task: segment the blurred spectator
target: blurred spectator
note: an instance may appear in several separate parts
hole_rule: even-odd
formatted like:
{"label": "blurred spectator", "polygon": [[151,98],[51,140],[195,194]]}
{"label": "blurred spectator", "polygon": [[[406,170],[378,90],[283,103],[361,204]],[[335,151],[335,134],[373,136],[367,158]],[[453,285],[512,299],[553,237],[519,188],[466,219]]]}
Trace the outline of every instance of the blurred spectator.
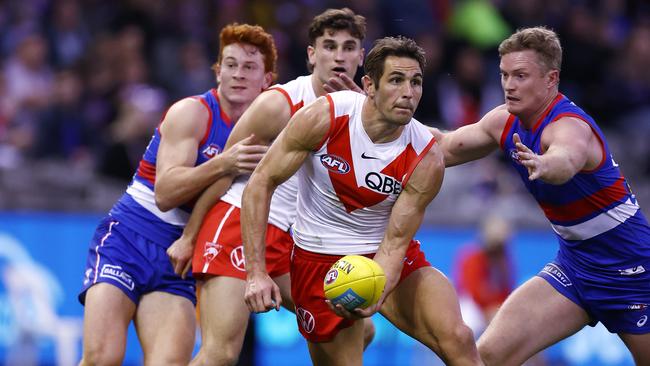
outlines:
{"label": "blurred spectator", "polygon": [[82,101],[83,85],[79,75],[74,70],[63,70],[56,74],[51,105],[43,113],[33,149],[34,156],[38,158],[58,159],[77,163],[89,162],[90,158],[89,152],[91,131],[84,115],[78,112],[82,109]]}
{"label": "blurred spectator", "polygon": [[441,78],[438,88],[439,103],[444,126],[449,129],[455,129],[464,125],[476,122],[483,115],[495,106],[503,102],[503,93],[499,85],[486,83],[486,73],[484,59],[480,51],[473,47],[466,45],[461,45],[453,57],[453,71],[451,75]]}
{"label": "blurred spectator", "polygon": [[9,143],[19,151],[24,152],[32,147],[37,132],[39,122],[38,118],[40,113],[45,109],[50,101],[52,86],[52,71],[50,66],[47,62],[47,44],[44,38],[38,34],[31,34],[19,41],[15,54],[7,62],[3,71],[6,84],[5,103],[16,110],[8,124]]}
{"label": "blurred spectator", "polygon": [[461,296],[468,296],[478,307],[481,311],[485,327],[489,323],[501,305],[514,288],[514,271],[508,248],[512,234],[512,229],[508,221],[499,216],[493,215],[487,217],[481,224],[480,234],[477,243],[473,243],[462,249],[458,257],[456,268],[457,287]]}
{"label": "blurred spectator", "polygon": [[51,5],[51,16],[47,33],[51,54],[52,63],[57,67],[69,67],[74,65],[83,55],[87,45],[90,40],[90,35],[81,17],[81,11],[80,6],[77,0],[54,0]]}
{"label": "blurred spectator", "polygon": [[215,84],[214,75],[210,69],[210,63],[202,44],[195,40],[189,40],[182,44],[177,55],[178,63],[175,72],[168,75],[167,85],[169,85],[171,100],[177,100],[184,96],[200,93],[211,88]]}

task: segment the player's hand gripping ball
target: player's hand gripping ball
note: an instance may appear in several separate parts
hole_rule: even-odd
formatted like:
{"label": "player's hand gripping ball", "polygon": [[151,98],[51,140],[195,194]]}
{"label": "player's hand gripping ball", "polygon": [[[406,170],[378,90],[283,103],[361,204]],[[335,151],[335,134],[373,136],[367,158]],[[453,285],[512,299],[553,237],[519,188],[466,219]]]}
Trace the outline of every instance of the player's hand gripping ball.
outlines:
{"label": "player's hand gripping ball", "polygon": [[356,308],[364,308],[376,304],[383,293],[386,281],[386,277],[380,265],[372,259],[358,255],[347,255],[335,262],[327,273],[324,280],[324,287],[325,297],[331,301],[333,305],[340,304],[345,308],[350,311]]}

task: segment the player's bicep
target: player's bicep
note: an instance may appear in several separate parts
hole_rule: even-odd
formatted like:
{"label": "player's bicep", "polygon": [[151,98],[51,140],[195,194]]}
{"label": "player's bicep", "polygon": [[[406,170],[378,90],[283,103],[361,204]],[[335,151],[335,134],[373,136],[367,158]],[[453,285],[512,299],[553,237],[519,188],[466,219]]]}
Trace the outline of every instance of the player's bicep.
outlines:
{"label": "player's bicep", "polygon": [[433,144],[419,163],[415,168],[405,185],[402,193],[408,200],[408,204],[420,209],[424,209],[433,199],[439,193],[444,176],[444,169],[445,165],[442,153],[438,144]]}
{"label": "player's bicep", "polygon": [[389,227],[387,232],[389,237],[412,237],[418,229],[424,214],[425,210],[428,205],[438,193],[441,187],[444,175],[444,163],[441,151],[435,143],[416,167],[404,187],[392,209]]}
{"label": "player's bicep", "polygon": [[256,136],[255,142],[262,144],[270,145],[286,125],[291,116],[291,108],[286,98],[279,91],[269,90],[259,95],[242,115],[233,128],[226,144],[226,149],[252,134]]}
{"label": "player's bicep", "polygon": [[593,131],[587,123],[579,119],[570,117],[566,117],[554,122],[546,128],[542,135],[542,145],[547,147],[544,154],[556,154],[570,163],[576,172],[583,169],[590,159],[597,165],[601,159],[600,152],[601,154],[600,144]]}
{"label": "player's bicep", "polygon": [[324,97],[300,110],[291,118],[286,127],[271,146],[269,150],[256,170],[260,170],[278,184],[286,180],[298,170],[311,151],[323,140],[329,130],[330,122],[329,105]]}
{"label": "player's bicep", "polygon": [[178,102],[171,107],[161,124],[159,128],[161,137],[157,155],[157,176],[176,166],[193,166],[196,160],[198,147],[207,127],[209,114],[205,106],[202,105],[200,101],[193,99],[185,99]]}

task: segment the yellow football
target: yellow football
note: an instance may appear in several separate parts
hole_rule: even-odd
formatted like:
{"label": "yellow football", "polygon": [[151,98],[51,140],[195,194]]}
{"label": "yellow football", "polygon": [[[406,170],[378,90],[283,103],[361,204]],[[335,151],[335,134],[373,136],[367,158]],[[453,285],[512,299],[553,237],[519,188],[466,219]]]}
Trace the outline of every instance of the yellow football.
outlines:
{"label": "yellow football", "polygon": [[325,297],[330,300],[333,304],[340,304],[348,310],[352,310],[356,308],[364,308],[376,304],[384,290],[386,279],[384,272],[380,265],[372,259],[359,255],[347,255],[335,262],[327,273],[324,280],[324,287]]}

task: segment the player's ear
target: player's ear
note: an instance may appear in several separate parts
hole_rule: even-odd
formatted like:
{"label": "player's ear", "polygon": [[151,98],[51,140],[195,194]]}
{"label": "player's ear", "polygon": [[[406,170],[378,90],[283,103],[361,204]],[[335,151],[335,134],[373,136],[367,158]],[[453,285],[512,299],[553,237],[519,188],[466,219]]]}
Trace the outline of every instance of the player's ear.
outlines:
{"label": "player's ear", "polygon": [[266,72],[264,76],[264,80],[262,89],[264,90],[268,88],[272,84],[273,80],[273,73],[271,72]]}
{"label": "player's ear", "polygon": [[221,83],[221,65],[219,64],[214,64],[212,68],[214,70],[216,78],[218,84]]}
{"label": "player's ear", "polygon": [[308,61],[311,66],[315,65],[315,48],[311,45],[310,44],[307,48],[307,51]]}
{"label": "player's ear", "polygon": [[365,92],[370,98],[374,98],[376,88],[372,79],[367,75],[363,75],[362,80],[363,88]]}
{"label": "player's ear", "polygon": [[553,69],[554,70],[550,70],[547,74],[547,83],[549,87],[549,88],[554,87],[556,87],[559,83],[559,70]]}
{"label": "player's ear", "polygon": [[360,53],[360,55],[358,67],[363,67],[364,56],[365,54],[365,49],[363,48],[361,48]]}

